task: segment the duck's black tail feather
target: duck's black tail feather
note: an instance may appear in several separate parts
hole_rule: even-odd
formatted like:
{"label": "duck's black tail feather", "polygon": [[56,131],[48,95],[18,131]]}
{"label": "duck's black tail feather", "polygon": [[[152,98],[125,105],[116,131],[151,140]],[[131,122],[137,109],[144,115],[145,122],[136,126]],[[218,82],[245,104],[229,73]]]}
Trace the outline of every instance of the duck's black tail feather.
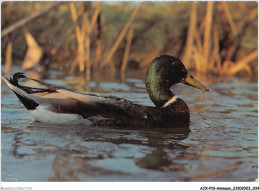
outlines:
{"label": "duck's black tail feather", "polygon": [[23,86],[20,86],[18,83],[19,79],[23,78],[27,78],[23,73],[19,72],[13,75],[13,76],[14,77],[9,79],[2,75],[2,77],[3,81],[7,84],[10,89],[12,89],[18,98],[28,110],[32,110],[36,109],[36,107],[40,104],[36,103],[33,99],[31,99],[27,91],[24,90]]}

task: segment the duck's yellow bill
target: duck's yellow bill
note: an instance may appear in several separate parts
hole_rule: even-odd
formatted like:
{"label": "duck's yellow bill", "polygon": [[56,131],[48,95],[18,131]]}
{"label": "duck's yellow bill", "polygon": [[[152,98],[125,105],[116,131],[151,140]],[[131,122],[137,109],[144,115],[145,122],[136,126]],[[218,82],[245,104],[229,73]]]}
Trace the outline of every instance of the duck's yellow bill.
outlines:
{"label": "duck's yellow bill", "polygon": [[203,91],[203,92],[208,91],[210,90],[203,84],[196,79],[189,73],[188,73],[186,78],[181,81],[182,83],[188,85],[199,89]]}

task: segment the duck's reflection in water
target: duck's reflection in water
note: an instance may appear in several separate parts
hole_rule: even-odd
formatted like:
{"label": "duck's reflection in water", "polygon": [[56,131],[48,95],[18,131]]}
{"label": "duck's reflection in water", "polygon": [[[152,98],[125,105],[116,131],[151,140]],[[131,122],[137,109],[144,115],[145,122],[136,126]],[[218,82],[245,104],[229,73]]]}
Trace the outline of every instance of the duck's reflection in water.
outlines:
{"label": "duck's reflection in water", "polygon": [[[136,129],[108,127],[94,127],[90,125],[55,125],[45,124],[37,122],[32,122],[23,132],[19,131],[15,137],[13,148],[13,156],[17,158],[21,158],[25,161],[50,160],[48,165],[51,165],[51,171],[48,181],[147,181],[151,180],[152,175],[144,177],[151,169],[156,173],[168,172],[174,170],[174,152],[184,152],[188,147],[180,142],[189,136],[190,130],[188,124],[187,126],[174,129],[150,128]],[[41,173],[41,168],[46,168],[43,166],[39,166],[39,173]]]}
{"label": "duck's reflection in water", "polygon": [[150,134],[144,133],[147,135],[145,135],[148,139],[148,145],[155,148],[151,153],[146,155],[142,158],[136,161],[137,165],[142,168],[159,170],[166,171],[166,172],[171,171],[170,166],[174,164],[173,162],[174,162],[172,158],[168,155],[169,153],[174,154],[175,151],[182,151],[188,148],[189,147],[179,143],[182,139],[183,140],[189,136],[190,130],[188,126],[188,124],[186,127],[170,130],[172,129],[162,129],[165,131],[160,131],[160,129],[156,129],[160,132],[155,133],[148,135]]}

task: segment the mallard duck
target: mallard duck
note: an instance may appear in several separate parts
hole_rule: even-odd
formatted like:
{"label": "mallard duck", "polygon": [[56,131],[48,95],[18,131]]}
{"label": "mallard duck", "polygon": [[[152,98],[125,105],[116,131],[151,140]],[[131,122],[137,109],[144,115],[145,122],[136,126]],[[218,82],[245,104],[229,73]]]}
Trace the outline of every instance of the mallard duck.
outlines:
{"label": "mallard duck", "polygon": [[[74,91],[63,88],[34,79],[26,77],[23,72],[14,73],[13,78],[8,79],[2,75],[2,77],[6,84],[11,88],[22,103],[31,114],[39,121],[47,123],[59,123],[76,122],[81,119],[96,120],[97,118],[102,121],[113,121],[113,124],[147,124],[159,127],[174,127],[175,124],[187,124],[190,120],[190,115],[188,107],[186,103],[175,95],[170,89],[174,84],[181,83],[203,90],[202,91],[208,91],[207,87],[195,79],[187,70],[181,61],[173,56],[166,55],[162,55],[155,58],[149,65],[146,74],[145,83],[147,91],[151,100],[156,107],[140,105],[124,99],[110,96],[106,96],[88,92],[84,93]],[[32,80],[40,84],[45,88],[39,88],[23,86],[18,83],[20,79]]]}

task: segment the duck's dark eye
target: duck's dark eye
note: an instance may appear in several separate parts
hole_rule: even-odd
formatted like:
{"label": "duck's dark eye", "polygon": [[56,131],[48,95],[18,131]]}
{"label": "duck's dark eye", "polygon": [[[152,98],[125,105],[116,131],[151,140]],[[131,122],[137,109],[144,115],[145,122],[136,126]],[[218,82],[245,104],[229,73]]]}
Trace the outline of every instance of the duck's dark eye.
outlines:
{"label": "duck's dark eye", "polygon": [[187,72],[187,71],[184,67],[181,71],[182,75],[186,76]]}

